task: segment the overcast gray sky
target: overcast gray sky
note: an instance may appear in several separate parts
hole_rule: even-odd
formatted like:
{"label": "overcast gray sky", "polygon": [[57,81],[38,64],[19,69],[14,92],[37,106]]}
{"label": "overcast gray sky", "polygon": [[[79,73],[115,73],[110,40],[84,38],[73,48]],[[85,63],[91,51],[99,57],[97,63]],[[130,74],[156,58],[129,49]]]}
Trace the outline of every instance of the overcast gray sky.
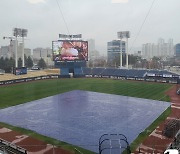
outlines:
{"label": "overcast gray sky", "polygon": [[[61,14],[58,7],[57,2],[58,1],[71,34],[82,34],[84,39],[94,38],[96,42],[96,49],[106,54],[107,42],[117,38],[117,31],[129,30],[131,33],[131,37],[129,40],[129,46],[131,47],[134,40],[151,5],[154,0],[56,0],[0,0],[0,45],[8,45],[9,41],[1,39],[4,36],[12,36],[12,29],[15,27],[28,29],[28,37],[24,45],[32,49],[38,47],[51,47],[52,40],[57,40],[59,32],[60,33],[68,34],[67,30]],[[150,14],[147,19],[138,38],[134,45],[134,49],[132,51],[137,49],[137,47],[141,47],[143,43],[154,42],[155,44],[160,36],[166,40],[173,37],[175,43],[180,43],[180,0],[156,0]]]}

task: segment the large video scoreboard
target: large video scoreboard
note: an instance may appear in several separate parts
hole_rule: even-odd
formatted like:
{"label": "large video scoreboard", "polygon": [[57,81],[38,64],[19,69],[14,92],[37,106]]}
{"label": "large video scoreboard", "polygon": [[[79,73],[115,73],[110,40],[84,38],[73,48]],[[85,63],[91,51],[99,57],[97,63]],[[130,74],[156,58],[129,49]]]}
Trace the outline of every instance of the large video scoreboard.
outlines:
{"label": "large video scoreboard", "polygon": [[71,61],[80,60],[87,61],[88,59],[88,43],[87,41],[77,40],[57,40],[59,41],[54,41],[52,42],[53,58],[54,61]]}

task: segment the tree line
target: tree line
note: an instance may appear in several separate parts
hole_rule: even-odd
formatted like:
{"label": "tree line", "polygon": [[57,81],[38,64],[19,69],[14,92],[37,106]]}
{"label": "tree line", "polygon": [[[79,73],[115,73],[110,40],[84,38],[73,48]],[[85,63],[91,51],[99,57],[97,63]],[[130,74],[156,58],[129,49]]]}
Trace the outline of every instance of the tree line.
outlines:
{"label": "tree line", "polygon": [[[161,60],[161,59],[157,57],[153,57],[153,58],[149,60],[141,58],[140,56],[130,55],[128,55],[129,62],[129,65],[133,66],[131,67],[133,68],[138,68],[155,69],[163,69],[163,66],[165,66],[165,62]],[[107,61],[106,58],[103,58],[101,57],[94,60],[89,60],[89,67],[109,67],[118,68],[120,65],[120,58],[121,57],[117,56],[111,61]],[[125,66],[126,66],[126,56],[125,53],[122,57],[123,60],[122,65]]]}
{"label": "tree line", "polygon": [[[0,60],[0,69],[6,70],[5,71],[6,73],[10,73],[12,72],[14,67],[15,67],[15,59],[11,58],[13,57],[9,58],[5,58],[1,57]],[[33,65],[33,61],[31,57],[29,55],[28,58],[25,54],[24,59],[25,63],[25,67],[30,68],[32,68],[34,64]],[[46,64],[44,60],[44,59],[41,58],[38,62],[38,65],[39,67],[44,69],[45,67],[46,69]],[[20,57],[18,60],[18,67],[22,67],[22,60]]]}

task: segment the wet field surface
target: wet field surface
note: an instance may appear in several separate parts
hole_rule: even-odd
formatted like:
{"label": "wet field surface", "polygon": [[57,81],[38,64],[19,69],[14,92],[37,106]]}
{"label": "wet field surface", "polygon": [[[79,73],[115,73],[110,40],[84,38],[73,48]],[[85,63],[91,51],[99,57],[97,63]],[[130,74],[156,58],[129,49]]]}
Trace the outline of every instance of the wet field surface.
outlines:
{"label": "wet field surface", "polygon": [[170,103],[153,100],[144,99],[124,96],[108,94],[77,90],[76,90],[34,101],[0,110],[0,121],[16,126],[32,130],[40,134],[50,137],[75,145],[88,149],[92,151],[98,152],[98,143],[100,136],[106,133],[119,133],[124,134],[127,138],[128,142],[130,143],[145,129],[167,109],[170,105]]}

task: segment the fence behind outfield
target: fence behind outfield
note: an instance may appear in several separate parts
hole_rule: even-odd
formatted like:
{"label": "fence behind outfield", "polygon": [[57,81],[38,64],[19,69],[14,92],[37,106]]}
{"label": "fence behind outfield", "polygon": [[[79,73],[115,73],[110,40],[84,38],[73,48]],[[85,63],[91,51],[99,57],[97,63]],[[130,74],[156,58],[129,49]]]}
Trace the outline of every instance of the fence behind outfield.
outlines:
{"label": "fence behind outfield", "polygon": [[55,79],[60,78],[60,75],[56,75],[58,74],[54,75],[46,75],[34,77],[23,78],[19,79],[8,80],[0,81],[0,86],[3,85],[8,85],[12,84],[21,83],[27,82],[40,80],[51,79]]}
{"label": "fence behind outfield", "polygon": [[[148,75],[145,70],[129,70],[117,69],[113,69],[107,68],[109,69],[101,68],[92,68],[94,69],[88,68],[83,68],[81,73],[75,75],[74,77],[86,77],[105,78],[109,78],[123,80],[134,80],[139,81],[154,82],[171,83],[176,84],[180,84],[180,76],[176,75],[175,74],[170,76],[161,74],[162,75],[156,74],[152,76]],[[42,80],[49,79],[67,78],[71,77],[69,75],[57,74],[50,74],[48,75],[42,75],[34,77],[30,77],[17,79],[12,79],[8,80],[0,81],[0,86],[2,85],[6,85],[20,83],[32,81]],[[76,73],[79,71],[78,69]]]}

